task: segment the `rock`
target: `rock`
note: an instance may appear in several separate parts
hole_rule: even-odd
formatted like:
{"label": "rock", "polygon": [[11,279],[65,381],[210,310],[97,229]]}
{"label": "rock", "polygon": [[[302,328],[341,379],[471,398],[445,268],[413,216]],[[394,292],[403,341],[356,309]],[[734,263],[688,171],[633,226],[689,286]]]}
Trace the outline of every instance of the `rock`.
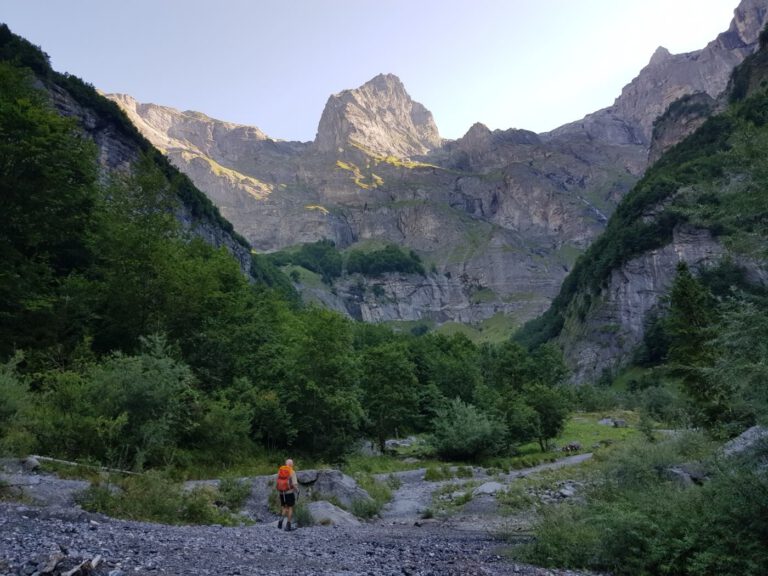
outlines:
{"label": "rock", "polygon": [[680,262],[685,262],[693,269],[717,265],[727,254],[727,250],[709,231],[692,228],[686,224],[674,228],[671,242],[665,246],[637,256],[612,271],[599,299],[595,299],[582,321],[574,320],[580,326],[569,330],[568,336],[563,335],[560,340],[566,360],[572,369],[571,381],[575,383],[594,381],[606,369],[613,370],[624,359],[629,359],[642,340],[645,330],[647,316],[658,306],[660,301],[667,293],[677,273],[677,267]]}
{"label": "rock", "polygon": [[505,489],[505,486],[499,482],[491,481],[492,482],[487,482],[479,486],[473,490],[473,496],[486,495],[495,495],[496,493]]}
{"label": "rock", "polygon": [[602,418],[604,419],[600,419],[597,423],[600,425],[609,426],[613,426],[614,422],[615,421],[611,418]]}
{"label": "rock", "polygon": [[692,486],[695,484],[691,475],[686,471],[679,467],[671,467],[665,469],[663,472],[663,477],[685,488]]}
{"label": "rock", "polygon": [[53,573],[56,568],[66,556],[61,553],[53,553],[48,559],[44,566],[40,570],[40,574],[48,574]]}
{"label": "rock", "polygon": [[582,445],[578,442],[576,441],[572,441],[574,442],[570,442],[561,448],[562,451],[567,453],[576,452],[580,451],[582,449]]}
{"label": "rock", "polygon": [[391,452],[395,452],[399,448],[410,447],[419,442],[419,439],[415,436],[411,436],[406,438],[400,439],[389,439],[385,441],[385,450]]}
{"label": "rock", "polygon": [[562,498],[569,498],[573,497],[576,493],[575,487],[572,485],[566,485],[558,490],[558,495]]}
{"label": "rock", "polygon": [[722,449],[724,455],[729,457],[742,454],[768,442],[768,428],[760,426],[753,426],[741,434],[724,445]]}
{"label": "rock", "polygon": [[34,456],[29,456],[22,460],[22,469],[26,472],[34,472],[40,469],[40,461]]}
{"label": "rock", "polygon": [[613,427],[618,428],[626,428],[627,424],[626,420],[620,419],[615,419],[613,422]]}
{"label": "rock", "polygon": [[302,491],[308,498],[317,499],[335,499],[346,507],[351,507],[354,501],[362,500],[369,502],[374,501],[366,491],[359,487],[354,479],[337,470],[325,469],[323,470],[309,470],[297,472],[297,477]]}
{"label": "rock", "polygon": [[353,515],[326,501],[316,501],[308,504],[307,507],[317,525],[326,525],[357,526],[362,523]]}

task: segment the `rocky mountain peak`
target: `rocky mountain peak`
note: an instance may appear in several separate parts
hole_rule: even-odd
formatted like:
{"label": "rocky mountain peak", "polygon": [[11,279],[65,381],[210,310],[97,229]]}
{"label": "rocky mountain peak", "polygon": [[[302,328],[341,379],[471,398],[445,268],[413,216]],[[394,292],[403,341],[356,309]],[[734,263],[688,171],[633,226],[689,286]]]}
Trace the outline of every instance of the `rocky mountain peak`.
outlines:
{"label": "rocky mountain peak", "polygon": [[650,60],[648,65],[653,66],[657,65],[666,60],[672,56],[668,49],[660,45],[655,51]]}
{"label": "rocky mountain peak", "polygon": [[321,117],[315,141],[316,148],[322,152],[335,152],[352,144],[358,145],[373,153],[404,158],[424,154],[440,146],[441,139],[431,113],[421,104],[412,100],[399,78],[392,74],[380,74],[358,88],[341,92],[330,97]]}
{"label": "rocky mountain peak", "polygon": [[765,0],[743,0],[734,12],[734,18],[727,33],[736,34],[743,44],[752,44],[757,42],[764,25],[768,9]]}
{"label": "rocky mountain peak", "polygon": [[764,0],[743,0],[734,12],[734,17],[728,30],[722,33],[703,49],[687,53],[671,55],[664,47],[658,48],[648,64],[633,81],[624,88],[612,107],[617,116],[627,122],[640,134],[645,143],[649,142],[654,122],[667,108],[671,103],[687,95],[704,92],[714,99],[725,89],[732,70],[747,56],[756,50],[758,37],[766,22],[768,15],[768,2]]}

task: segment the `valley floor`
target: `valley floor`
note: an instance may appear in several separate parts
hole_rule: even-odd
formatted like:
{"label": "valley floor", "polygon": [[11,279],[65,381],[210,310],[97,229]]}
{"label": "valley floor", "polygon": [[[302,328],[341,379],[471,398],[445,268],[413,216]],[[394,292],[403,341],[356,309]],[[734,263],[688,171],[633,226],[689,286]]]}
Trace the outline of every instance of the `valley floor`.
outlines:
{"label": "valley floor", "polygon": [[309,527],[289,533],[277,530],[273,523],[233,528],[213,526],[173,526],[117,520],[86,513],[76,508],[58,507],[40,508],[0,502],[0,575],[44,574],[44,565],[58,554],[63,557],[53,574],[59,574],[99,555],[103,561],[90,574],[109,576],[156,574],[193,575],[328,575],[341,576],[428,575],[443,576],[538,575],[577,576],[578,572],[543,569],[514,563],[504,558],[499,542],[486,532],[448,529],[438,524],[429,524],[419,527],[411,525],[365,525],[361,527]]}

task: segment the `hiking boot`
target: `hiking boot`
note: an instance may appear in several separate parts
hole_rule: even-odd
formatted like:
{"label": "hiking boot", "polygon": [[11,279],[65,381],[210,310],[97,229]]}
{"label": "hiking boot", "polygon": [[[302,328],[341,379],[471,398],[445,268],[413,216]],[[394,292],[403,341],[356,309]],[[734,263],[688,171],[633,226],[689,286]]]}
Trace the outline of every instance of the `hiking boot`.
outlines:
{"label": "hiking boot", "polygon": [[283,523],[283,518],[280,518],[277,525],[278,529],[282,529]]}
{"label": "hiking boot", "polygon": [[292,526],[290,521],[288,521],[286,525],[286,531],[292,531]]}

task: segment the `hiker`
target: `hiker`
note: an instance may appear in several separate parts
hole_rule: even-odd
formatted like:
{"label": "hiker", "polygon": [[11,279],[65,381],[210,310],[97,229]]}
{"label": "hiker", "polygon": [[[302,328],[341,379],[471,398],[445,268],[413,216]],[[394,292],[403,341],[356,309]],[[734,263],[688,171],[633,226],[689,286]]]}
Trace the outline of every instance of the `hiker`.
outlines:
{"label": "hiker", "polygon": [[297,478],[293,466],[293,460],[289,458],[285,462],[278,470],[276,486],[279,494],[281,509],[281,517],[277,524],[278,529],[282,529],[284,520],[287,520],[285,531],[291,531],[292,527],[291,520],[299,489]]}

